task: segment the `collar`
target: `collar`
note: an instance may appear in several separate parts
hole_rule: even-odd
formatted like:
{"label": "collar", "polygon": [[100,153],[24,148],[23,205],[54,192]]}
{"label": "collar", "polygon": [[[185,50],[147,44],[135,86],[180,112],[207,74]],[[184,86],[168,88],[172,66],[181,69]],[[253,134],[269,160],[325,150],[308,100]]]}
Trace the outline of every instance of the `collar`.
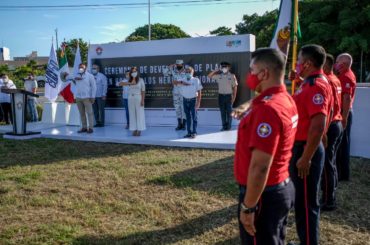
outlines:
{"label": "collar", "polygon": [[253,104],[256,104],[268,99],[270,99],[273,95],[278,93],[285,92],[286,90],[286,86],[284,85],[281,85],[277,86],[271,87],[262,92],[262,93],[255,98],[253,100]]}

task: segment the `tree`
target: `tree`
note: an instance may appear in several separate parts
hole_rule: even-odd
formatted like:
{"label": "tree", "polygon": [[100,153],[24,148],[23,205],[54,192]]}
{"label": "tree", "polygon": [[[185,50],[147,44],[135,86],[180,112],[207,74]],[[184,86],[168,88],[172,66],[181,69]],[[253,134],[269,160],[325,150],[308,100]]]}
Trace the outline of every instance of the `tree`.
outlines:
{"label": "tree", "polygon": [[[79,44],[82,62],[85,63],[87,62],[88,49],[89,47],[88,43],[79,38],[80,39],[72,39],[68,41],[65,42],[66,46],[65,51],[66,53],[69,66],[73,66],[74,64],[75,55],[77,50],[77,43]],[[60,54],[61,50],[59,47],[57,51],[58,57],[60,57]]]}
{"label": "tree", "polygon": [[[153,40],[170,39],[183,38],[190,37],[188,34],[183,31],[180,27],[170,24],[160,24],[159,23],[151,25],[151,39]],[[148,40],[148,25],[144,25],[144,26],[136,28],[136,30],[128,36],[125,40],[126,42],[137,41],[141,41]]]}
{"label": "tree", "polygon": [[242,21],[236,25],[236,32],[239,34],[252,34],[256,36],[256,48],[262,47],[266,47],[270,46],[270,43],[272,38],[278,15],[278,10],[274,10],[269,12],[265,12],[261,17],[256,13],[252,15],[244,15]]}
{"label": "tree", "polygon": [[211,36],[212,35],[221,36],[228,35],[232,35],[234,34],[232,30],[230,30],[232,29],[224,26],[221,26],[214,30],[210,31]]}

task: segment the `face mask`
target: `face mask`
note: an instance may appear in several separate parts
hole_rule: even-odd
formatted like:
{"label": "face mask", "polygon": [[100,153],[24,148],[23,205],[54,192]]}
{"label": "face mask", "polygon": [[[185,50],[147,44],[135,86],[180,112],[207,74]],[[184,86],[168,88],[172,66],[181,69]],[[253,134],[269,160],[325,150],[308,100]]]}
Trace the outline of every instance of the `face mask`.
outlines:
{"label": "face mask", "polygon": [[260,73],[255,74],[249,73],[247,77],[246,82],[247,86],[252,90],[256,90],[257,87],[261,82],[258,77],[258,74]]}
{"label": "face mask", "polygon": [[131,72],[131,76],[134,78],[138,77],[137,76],[137,72],[133,72],[132,74]]}
{"label": "face mask", "polygon": [[177,66],[177,69],[180,70],[184,67],[182,66]]}
{"label": "face mask", "polygon": [[222,71],[225,75],[228,71],[228,68],[222,68]]}
{"label": "face mask", "polygon": [[343,64],[335,63],[334,65],[334,69],[337,73],[341,73],[344,67]]}
{"label": "face mask", "polygon": [[188,81],[189,80],[192,78],[192,74],[190,73],[186,73],[186,77]]}
{"label": "face mask", "polygon": [[84,73],[85,70],[83,68],[79,68],[79,72],[80,74]]}
{"label": "face mask", "polygon": [[296,66],[296,73],[299,77],[301,75],[304,70],[304,67],[302,63],[297,63]]}
{"label": "face mask", "polygon": [[92,69],[92,74],[96,75],[98,73],[97,69]]}

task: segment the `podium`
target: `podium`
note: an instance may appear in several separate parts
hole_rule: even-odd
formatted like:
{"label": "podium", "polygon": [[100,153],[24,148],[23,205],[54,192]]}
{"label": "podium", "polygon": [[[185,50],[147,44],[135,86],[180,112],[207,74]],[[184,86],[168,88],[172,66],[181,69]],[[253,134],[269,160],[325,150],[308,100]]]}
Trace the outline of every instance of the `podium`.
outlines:
{"label": "podium", "polygon": [[33,97],[39,97],[39,95],[20,89],[2,89],[1,92],[6,93],[11,95],[11,105],[13,121],[12,122],[13,127],[13,131],[5,134],[7,136],[11,136],[5,138],[34,138],[29,136],[35,135],[34,136],[42,134],[40,132],[33,132],[27,131],[27,124],[26,120],[27,112],[27,102],[28,96]]}

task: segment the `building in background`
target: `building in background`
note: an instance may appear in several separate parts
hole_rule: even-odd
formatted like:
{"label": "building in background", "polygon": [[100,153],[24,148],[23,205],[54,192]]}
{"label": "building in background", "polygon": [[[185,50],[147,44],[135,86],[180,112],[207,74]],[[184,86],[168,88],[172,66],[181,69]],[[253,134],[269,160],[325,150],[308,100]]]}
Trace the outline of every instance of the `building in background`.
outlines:
{"label": "building in background", "polygon": [[4,48],[4,47],[0,49],[2,50],[5,55],[5,52],[7,52],[9,59],[1,59],[0,57],[0,65],[8,65],[9,69],[10,70],[14,70],[18,67],[26,65],[31,61],[35,61],[38,67],[39,66],[43,66],[47,64],[48,62],[48,56],[38,56],[37,51],[31,51],[33,52],[29,55],[24,56],[26,57],[14,57],[14,59],[12,60],[10,60],[10,52],[8,48]]}
{"label": "building in background", "polygon": [[5,47],[1,47],[0,50],[0,61],[9,61],[10,59],[10,52],[9,48]]}

